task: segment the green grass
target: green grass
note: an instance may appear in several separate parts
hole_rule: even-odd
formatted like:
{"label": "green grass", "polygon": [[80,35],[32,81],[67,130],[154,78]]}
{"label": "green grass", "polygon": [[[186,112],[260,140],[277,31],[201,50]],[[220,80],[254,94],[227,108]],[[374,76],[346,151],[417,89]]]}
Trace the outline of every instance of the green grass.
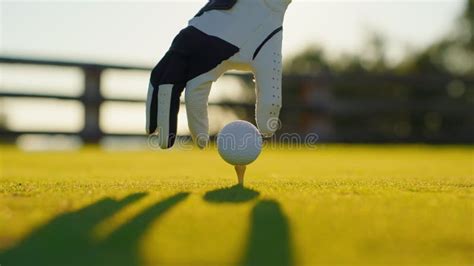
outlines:
{"label": "green grass", "polygon": [[178,151],[110,152],[89,148],[74,152],[25,153],[10,147],[1,146],[0,211],[0,262],[1,266],[20,265],[204,265],[283,265],[366,264],[394,265],[409,264],[473,265],[474,261],[474,210],[473,147],[394,146],[352,146],[324,145],[315,150],[265,150],[259,159],[247,169],[246,188],[237,187],[233,168],[223,162],[214,149],[203,151]]}

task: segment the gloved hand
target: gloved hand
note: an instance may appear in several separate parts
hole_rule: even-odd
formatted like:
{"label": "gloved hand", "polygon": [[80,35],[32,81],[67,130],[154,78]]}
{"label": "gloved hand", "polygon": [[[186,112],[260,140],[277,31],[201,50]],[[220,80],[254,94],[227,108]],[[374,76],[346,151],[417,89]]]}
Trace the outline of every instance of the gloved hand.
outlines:
{"label": "gloved hand", "polygon": [[177,116],[180,104],[180,96],[186,86],[185,101],[189,129],[196,144],[201,148],[207,145],[209,138],[208,134],[209,128],[207,106],[211,85],[225,72],[232,69],[250,71],[254,73],[256,81],[256,118],[257,126],[262,135],[269,137],[277,130],[277,122],[281,106],[282,44],[282,25],[285,12],[291,0],[210,0],[208,4],[189,22],[189,26],[181,31],[175,38],[168,52],[152,71],[149,85],[146,110],[147,116],[147,134],[158,133],[159,145],[164,149],[172,147],[176,138],[177,124]]}

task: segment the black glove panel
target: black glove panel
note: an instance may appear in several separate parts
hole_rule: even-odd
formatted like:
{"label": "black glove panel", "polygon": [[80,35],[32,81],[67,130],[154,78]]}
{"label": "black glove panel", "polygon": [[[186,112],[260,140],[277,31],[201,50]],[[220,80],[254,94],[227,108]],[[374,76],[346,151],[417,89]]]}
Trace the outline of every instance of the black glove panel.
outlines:
{"label": "black glove panel", "polygon": [[189,69],[185,77],[187,82],[192,79],[211,70],[224,61],[228,59],[239,51],[239,48],[219,38],[212,36],[206,34],[191,26],[189,26],[181,31],[175,38],[170,48],[170,52],[178,53],[188,58],[187,59]]}
{"label": "black glove panel", "polygon": [[202,15],[205,12],[212,10],[228,10],[230,9],[236,4],[237,0],[210,0],[196,15],[196,17],[198,17]]}
{"label": "black glove panel", "polygon": [[177,128],[177,117],[179,110],[180,103],[179,99],[187,82],[196,77],[212,70],[222,62],[228,59],[240,50],[237,47],[219,38],[207,35],[193,27],[187,27],[178,34],[175,38],[170,49],[163,58],[152,71],[150,79],[150,84],[147,103],[147,132],[150,134],[157,132],[160,134],[160,146],[163,148],[169,148],[174,144]]}

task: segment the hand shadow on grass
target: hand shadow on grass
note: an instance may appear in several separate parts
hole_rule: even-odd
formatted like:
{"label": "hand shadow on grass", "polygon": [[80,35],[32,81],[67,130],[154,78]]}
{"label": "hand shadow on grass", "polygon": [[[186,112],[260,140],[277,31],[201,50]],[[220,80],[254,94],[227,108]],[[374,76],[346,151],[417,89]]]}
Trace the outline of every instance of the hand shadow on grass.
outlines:
{"label": "hand shadow on grass", "polygon": [[[252,211],[250,223],[251,227],[247,241],[246,250],[243,258],[240,264],[256,266],[264,265],[281,266],[289,266],[294,264],[291,246],[290,231],[287,219],[277,202],[272,200],[262,200],[257,202]],[[249,201],[259,196],[260,192],[238,185],[230,187],[219,189],[207,192],[204,196],[205,201],[215,203],[240,203]]]}
{"label": "hand shadow on grass", "polygon": [[293,260],[290,237],[290,232],[287,219],[283,213],[278,203],[272,200],[262,200],[257,203],[252,212],[251,219],[251,227],[247,243],[247,249],[241,265],[261,265],[286,266],[293,265]]}
{"label": "hand shadow on grass", "polygon": [[15,247],[0,254],[0,263],[7,265],[122,265],[132,266],[140,264],[138,252],[138,242],[150,223],[170,209],[175,205],[185,199],[188,193],[179,193],[155,204],[144,211],[127,223],[120,227],[101,243],[95,243],[91,237],[91,232],[97,224],[126,206],[144,197],[147,193],[136,193],[118,201],[108,198],[103,199],[78,211],[61,215],[34,232]]}
{"label": "hand shadow on grass", "polygon": [[204,199],[209,202],[216,203],[239,203],[249,201],[257,197],[260,193],[252,189],[246,188],[240,185],[233,185],[235,186],[215,190],[207,192],[204,196]]}

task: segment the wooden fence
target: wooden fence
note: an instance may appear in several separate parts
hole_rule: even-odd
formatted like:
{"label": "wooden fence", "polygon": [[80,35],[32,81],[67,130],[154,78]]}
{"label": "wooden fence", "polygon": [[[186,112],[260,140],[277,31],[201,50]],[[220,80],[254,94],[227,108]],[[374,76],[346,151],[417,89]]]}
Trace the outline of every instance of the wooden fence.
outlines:
{"label": "wooden fence", "polygon": [[[320,74],[311,76],[299,75],[284,76],[284,107],[281,114],[284,126],[281,132],[291,132],[303,135],[312,132],[320,134],[322,141],[347,142],[395,142],[399,141],[414,142],[472,143],[474,134],[472,95],[457,100],[442,96],[434,99],[423,97],[423,90],[443,90],[454,80],[463,82],[467,94],[472,94],[474,78],[470,77],[457,78],[448,76],[439,76],[351,75],[339,76],[331,74]],[[79,132],[56,132],[12,131],[6,128],[0,129],[0,138],[11,139],[23,134],[55,134],[78,135],[86,142],[95,143],[107,135],[131,136],[137,134],[105,134],[100,128],[100,108],[104,101],[134,103],[142,103],[145,99],[104,98],[101,92],[101,83],[102,75],[105,70],[133,70],[150,71],[150,68],[138,66],[97,64],[63,61],[27,59],[7,57],[0,57],[0,64],[69,67],[80,69],[84,76],[83,94],[77,97],[46,94],[37,94],[17,92],[6,92],[0,88],[0,98],[18,98],[57,99],[67,101],[79,101],[84,107],[84,128]],[[415,124],[424,123],[416,120],[425,115],[435,113],[448,120],[447,126],[435,135],[425,134],[415,127],[415,131],[404,135],[390,134],[391,130],[384,129],[384,116],[388,118],[396,114],[409,115],[409,122]],[[384,97],[355,97],[339,95],[337,88],[354,86],[386,88],[392,86],[414,87],[421,91],[420,95],[409,99]],[[212,104],[243,111],[243,119],[251,119],[253,115],[253,103],[239,103],[223,102]],[[230,74],[249,80],[251,75]],[[449,126],[454,122],[457,126]]]}

